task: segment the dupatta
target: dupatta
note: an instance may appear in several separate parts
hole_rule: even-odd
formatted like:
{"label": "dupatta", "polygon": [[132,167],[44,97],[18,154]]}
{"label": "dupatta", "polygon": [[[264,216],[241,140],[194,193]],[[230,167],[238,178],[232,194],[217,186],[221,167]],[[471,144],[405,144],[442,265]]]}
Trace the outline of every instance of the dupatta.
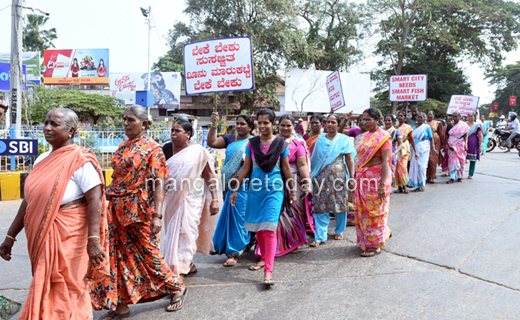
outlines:
{"label": "dupatta", "polygon": [[[243,140],[233,142],[227,146],[226,153],[226,161],[221,170],[222,179],[223,184],[222,189],[227,191],[229,182],[232,177],[237,173],[241,166],[242,161],[244,157],[245,152],[247,145],[247,143],[251,137]],[[228,152],[233,155],[228,158]]]}
{"label": "dupatta", "polygon": [[384,130],[378,129],[373,132],[366,132],[364,140],[361,143],[358,148],[359,156],[357,163],[357,169],[363,168],[372,158],[379,149],[387,140],[391,138],[389,134]]}
{"label": "dupatta", "polygon": [[470,128],[468,132],[468,136],[470,136],[476,132],[477,132],[478,129],[481,125],[480,124],[475,122],[475,124]]}
{"label": "dupatta", "polygon": [[[337,133],[333,140],[331,141],[326,138],[326,134],[321,134],[316,142],[314,151],[311,158],[311,175],[312,179],[316,178],[323,169],[334,161],[341,154],[352,154],[352,158],[356,156],[356,152],[350,138],[343,134]],[[354,173],[348,173],[351,175]]]}

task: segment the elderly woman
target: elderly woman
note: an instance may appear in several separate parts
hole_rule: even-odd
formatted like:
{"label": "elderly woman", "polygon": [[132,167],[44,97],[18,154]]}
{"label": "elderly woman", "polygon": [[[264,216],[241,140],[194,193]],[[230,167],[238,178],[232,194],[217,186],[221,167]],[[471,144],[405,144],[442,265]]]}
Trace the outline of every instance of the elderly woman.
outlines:
{"label": "elderly woman", "polygon": [[[286,143],[283,138],[273,136],[273,128],[276,116],[272,110],[264,108],[259,110],[256,114],[260,135],[249,140],[246,149],[246,155],[244,163],[235,182],[230,200],[232,207],[237,204],[238,190],[250,174],[251,179],[249,190],[245,220],[245,230],[256,233],[259,249],[261,253],[261,261],[251,266],[250,270],[254,271],[264,268],[264,284],[269,286],[274,284],[272,273],[277,244],[276,232],[285,196],[291,205],[297,202],[296,191],[288,158],[290,153]],[[282,178],[286,180],[285,188]]]}
{"label": "elderly woman", "polygon": [[44,124],[44,133],[46,141],[52,146],[52,151],[44,153],[36,160],[34,167],[25,182],[25,197],[0,249],[0,256],[8,262],[11,258],[11,249],[18,234],[25,226],[33,277],[28,296],[19,319],[92,319],[92,309],[85,277],[96,282],[108,276],[108,234],[104,187],[102,172],[93,152],[73,144],[73,139],[79,124],[78,117],[72,110],[64,108],[52,109],[47,115]]}
{"label": "elderly woman", "polygon": [[356,188],[355,192],[357,241],[360,245],[362,257],[371,257],[381,253],[381,249],[391,234],[387,224],[391,190],[391,181],[390,160],[392,152],[391,145],[391,137],[386,131],[379,128],[378,125],[380,118],[378,110],[374,108],[368,108],[362,115],[367,132],[364,139],[359,146],[359,159],[356,165]]}
{"label": "elderly woman", "polygon": [[445,130],[442,122],[434,120],[434,113],[430,110],[427,114],[427,123],[430,127],[433,134],[433,143],[431,143],[430,150],[429,158],[426,176],[427,176],[427,182],[433,184],[436,177],[436,173],[438,164],[444,162],[444,158],[440,150],[444,148],[445,142]]}
{"label": "elderly woman", "polygon": [[448,145],[449,149],[448,154],[449,159],[448,161],[448,165],[450,173],[450,180],[445,183],[450,184],[456,182],[462,182],[467,153],[467,147],[468,133],[470,129],[466,123],[462,121],[459,112],[452,113],[453,127],[449,131]]}
{"label": "elderly woman", "polygon": [[242,166],[245,155],[245,149],[254,128],[254,121],[251,115],[247,114],[242,114],[236,117],[236,128],[237,134],[228,134],[218,138],[216,136],[216,129],[218,121],[218,113],[214,112],[212,116],[212,125],[208,134],[208,146],[212,148],[221,149],[226,149],[226,155],[224,164],[222,168],[222,189],[224,193],[224,202],[218,222],[215,231],[213,239],[214,254],[226,254],[227,259],[223,266],[228,267],[236,265],[239,257],[242,253],[248,250],[251,239],[251,233],[244,230],[245,218],[245,214],[248,192],[247,184],[238,191],[237,203],[235,207],[231,206],[229,199],[232,193],[229,183],[232,178],[236,175]]}
{"label": "elderly woman", "polygon": [[110,222],[110,279],[103,284],[91,288],[91,295],[94,308],[99,309],[105,308],[112,310],[100,318],[104,320],[116,319],[129,314],[128,305],[156,300],[171,294],[172,298],[166,312],[181,309],[186,291],[180,280],[172,272],[160,252],[160,241],[159,234],[161,230],[163,201],[165,193],[164,180],[168,175],[164,155],[160,146],[146,134],[149,124],[146,108],[133,104],[124,113],[124,129],[128,140],[122,142],[112,158],[112,182],[107,188],[107,196],[109,200]]}
{"label": "elderly woman", "polygon": [[323,125],[323,117],[320,115],[312,115],[310,118],[310,122],[311,132],[304,134],[303,137],[309,149],[310,153],[310,155],[312,155],[316,141],[321,134],[322,133]]}
{"label": "elderly woman", "polygon": [[468,179],[473,179],[476,167],[477,160],[481,161],[480,160],[480,155],[482,151],[483,141],[484,143],[483,134],[483,129],[481,124],[476,122],[476,117],[475,113],[468,113],[468,119],[467,124],[470,128],[468,133],[467,148],[467,154],[466,159],[470,161],[470,166],[469,170]]}
{"label": "elderly woman", "polygon": [[213,216],[217,214],[219,210],[218,193],[218,182],[216,178],[211,154],[203,146],[189,142],[194,132],[192,125],[186,121],[176,121],[172,127],[171,132],[171,140],[173,144],[173,155],[167,162],[169,177],[172,184],[169,188],[165,202],[165,222],[166,232],[163,251],[165,259],[172,270],[183,279],[186,274],[198,272],[193,262],[193,257],[197,251],[208,256],[211,246],[213,233],[215,228]]}
{"label": "elderly woman", "polygon": [[[429,125],[425,123],[426,115],[422,112],[418,114],[416,119],[417,123],[417,127],[414,129],[413,134],[415,144],[415,148],[412,152],[412,156],[410,166],[409,181],[409,185],[417,189],[413,190],[421,192],[425,191],[426,175],[426,170],[427,170],[431,145],[434,144],[432,131]],[[434,151],[437,155],[439,150],[436,150],[434,145]]]}
{"label": "elderly woman", "polygon": [[345,229],[347,221],[348,201],[348,189],[346,183],[349,178],[353,177],[353,159],[356,154],[351,139],[344,135],[338,132],[339,122],[339,115],[332,114],[327,117],[326,128],[327,133],[322,135],[318,138],[314,152],[311,159],[311,174],[314,186],[313,195],[314,203],[315,241],[309,245],[315,247],[325,244],[327,240],[327,232],[331,213],[335,213],[336,223],[334,240],[339,240],[343,239],[343,233]]}

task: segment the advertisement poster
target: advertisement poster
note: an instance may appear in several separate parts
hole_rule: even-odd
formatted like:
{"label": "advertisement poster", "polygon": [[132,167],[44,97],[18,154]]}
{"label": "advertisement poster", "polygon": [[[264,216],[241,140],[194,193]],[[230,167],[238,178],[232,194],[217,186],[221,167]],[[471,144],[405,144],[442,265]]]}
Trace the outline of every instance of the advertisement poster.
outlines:
{"label": "advertisement poster", "polygon": [[[26,75],[27,87],[33,87],[33,83],[41,86],[40,58],[39,52],[22,52],[22,64],[26,69]],[[10,63],[10,53],[0,53],[0,63]]]}
{"label": "advertisement poster", "polygon": [[400,75],[390,76],[389,81],[390,81],[389,88],[389,100],[392,102],[419,101],[427,101],[427,74],[420,74],[418,75]]}
{"label": "advertisement poster", "polygon": [[[10,65],[11,64],[7,63],[0,62],[0,91],[9,91],[10,89]],[[26,66],[22,65],[23,76],[24,90],[27,90],[27,86]]]}
{"label": "advertisement poster", "polygon": [[[151,79],[150,88],[154,96],[154,108],[169,109],[180,109],[181,74],[178,72],[150,72]],[[136,95],[136,91],[146,91],[148,87],[148,74],[145,72],[136,72],[130,73],[126,72],[114,72],[110,74],[110,91],[112,96],[124,100],[124,104],[135,104]]]}
{"label": "advertisement poster", "polygon": [[252,57],[252,45],[250,36],[233,38],[216,39],[196,42],[184,45],[184,61],[186,94],[191,95],[215,92],[236,91],[254,90],[253,58]]}
{"label": "advertisement poster", "polygon": [[95,85],[109,85],[109,49],[67,49],[65,50],[44,50],[43,67],[44,84],[48,85],[65,85],[72,84]]}
{"label": "advertisement poster", "polygon": [[328,92],[331,109],[335,112],[345,106],[345,101],[343,96],[343,92],[341,82],[339,71],[337,70],[329,75],[326,80],[327,86],[327,90]]}
{"label": "advertisement poster", "polygon": [[461,116],[466,116],[470,113],[476,113],[477,111],[479,101],[479,97],[474,96],[462,95],[452,95],[450,101],[447,112],[447,114],[452,114],[455,112],[459,112]]}

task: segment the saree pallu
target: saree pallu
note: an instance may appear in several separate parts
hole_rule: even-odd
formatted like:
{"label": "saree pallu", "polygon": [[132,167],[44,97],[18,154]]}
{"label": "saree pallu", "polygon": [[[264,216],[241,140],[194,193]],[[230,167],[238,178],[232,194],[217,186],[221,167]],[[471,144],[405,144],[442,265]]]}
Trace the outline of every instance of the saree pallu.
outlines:
{"label": "saree pallu", "polygon": [[464,169],[467,153],[465,149],[465,141],[464,137],[470,129],[466,123],[459,121],[449,132],[448,146],[454,150],[449,150],[448,155],[449,156],[448,165],[450,173],[456,171],[458,178],[462,178],[464,173]]}
{"label": "saree pallu", "polygon": [[314,150],[315,144],[320,135],[319,134],[311,137],[306,140],[305,141],[309,149],[310,155],[311,157]]}
{"label": "saree pallu", "polygon": [[[237,257],[243,252],[245,247],[250,243],[251,237],[251,233],[244,230],[245,222],[245,212],[247,203],[248,189],[248,182],[244,180],[244,185],[238,189],[235,207],[231,205],[229,200],[233,190],[224,191],[224,202],[213,238],[213,243],[214,249],[217,254],[226,254],[227,257]],[[234,142],[228,145],[226,149],[226,161],[222,169],[223,184],[222,189],[228,188],[229,181],[238,170],[244,155],[246,146],[249,139]]]}
{"label": "saree pallu", "polygon": [[[427,124],[423,124],[414,130],[414,134],[415,150],[412,150],[412,153],[410,165],[409,180],[409,185],[415,188],[421,188],[425,186],[426,180],[426,172],[428,165],[429,156],[431,147],[430,146],[430,140],[432,137],[431,129]],[[418,157],[416,160],[415,152],[417,152]]]}
{"label": "saree pallu", "polygon": [[209,206],[211,201],[211,195],[208,187],[201,175],[206,165],[210,166],[210,170],[214,170],[212,157],[206,149],[199,145],[191,145],[171,157],[167,162],[170,179],[174,185],[168,192],[165,199],[165,206],[164,222],[166,234],[163,251],[165,259],[172,270],[176,275],[189,273],[194,254],[198,251],[207,256],[212,246],[212,239],[215,228],[215,217],[210,214]]}
{"label": "saree pallu", "polygon": [[385,200],[380,200],[378,194],[378,190],[382,175],[382,164],[369,167],[363,167],[374,156],[376,152],[390,137],[387,132],[380,129],[375,132],[368,134],[359,149],[359,161],[356,170],[356,185],[355,195],[356,215],[355,219],[357,239],[361,249],[364,251],[371,248],[378,248],[383,246],[390,235],[390,230],[387,225],[389,207],[391,190],[391,171],[389,167],[385,185]]}
{"label": "saree pallu", "polygon": [[405,187],[408,183],[408,161],[410,158],[410,151],[411,147],[408,138],[409,134],[413,131],[412,127],[406,124],[404,124],[398,128],[403,136],[403,146],[397,156],[397,161],[394,176],[394,183],[393,187],[396,188],[401,187]]}
{"label": "saree pallu", "polygon": [[68,183],[76,170],[87,162],[91,162],[98,173],[101,181],[103,181],[101,169],[93,153],[76,145],[70,145],[56,150],[36,165],[25,182],[25,197],[27,204],[25,219],[25,229],[27,236],[29,254],[34,278],[31,284],[28,295],[20,315],[20,319],[92,319],[92,308],[88,288],[88,279],[93,283],[106,279],[109,273],[108,260],[108,240],[107,215],[104,190],[102,192],[100,226],[100,242],[107,256],[99,267],[95,268],[90,264],[87,251],[88,223],[87,203],[60,206]]}

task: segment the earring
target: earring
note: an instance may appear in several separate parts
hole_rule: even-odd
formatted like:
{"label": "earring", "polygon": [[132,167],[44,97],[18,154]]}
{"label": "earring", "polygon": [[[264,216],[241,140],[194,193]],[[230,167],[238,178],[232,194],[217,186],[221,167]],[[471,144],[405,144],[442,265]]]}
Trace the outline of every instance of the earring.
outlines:
{"label": "earring", "polygon": [[73,135],[69,134],[69,139],[73,137],[71,136]]}
{"label": "earring", "polygon": [[144,126],[141,128],[144,130],[146,130],[146,127]]}

